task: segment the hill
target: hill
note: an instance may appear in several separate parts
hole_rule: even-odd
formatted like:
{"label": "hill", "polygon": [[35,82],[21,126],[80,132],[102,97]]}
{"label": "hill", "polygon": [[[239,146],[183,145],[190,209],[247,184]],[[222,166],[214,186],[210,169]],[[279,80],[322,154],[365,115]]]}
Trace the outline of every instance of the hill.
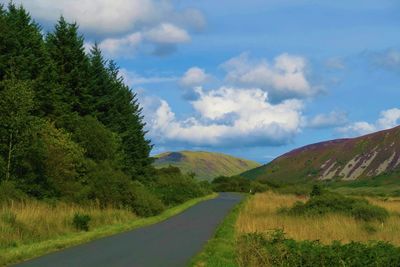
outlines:
{"label": "hill", "polygon": [[384,176],[394,178],[398,177],[396,173],[400,170],[400,126],[394,128],[355,138],[334,140],[313,144],[296,149],[279,157],[267,164],[241,174],[245,177],[255,179],[267,180],[279,182],[298,182],[314,180],[323,180],[346,181],[362,180],[364,178],[376,178]]}
{"label": "hill", "polygon": [[170,165],[180,168],[182,172],[187,173],[194,172],[197,178],[203,180],[210,180],[218,176],[231,176],[239,174],[243,172],[260,166],[260,164],[256,162],[238,158],[219,153],[206,152],[202,151],[183,151],[179,152],[168,152],[155,156],[154,167],[159,168],[166,167]]}

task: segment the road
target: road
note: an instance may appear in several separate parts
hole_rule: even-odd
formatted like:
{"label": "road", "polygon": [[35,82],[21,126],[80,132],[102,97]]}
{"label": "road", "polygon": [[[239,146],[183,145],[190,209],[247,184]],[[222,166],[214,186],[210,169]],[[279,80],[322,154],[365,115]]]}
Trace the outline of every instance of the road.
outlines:
{"label": "road", "polygon": [[239,203],[242,197],[240,195],[231,193],[221,193],[218,197],[214,199],[202,202],[190,208],[184,212],[160,223],[104,238],[37,258],[15,266],[22,267],[106,267],[173,267],[186,266],[192,257],[200,251],[207,241],[212,237],[215,229],[235,204]]}

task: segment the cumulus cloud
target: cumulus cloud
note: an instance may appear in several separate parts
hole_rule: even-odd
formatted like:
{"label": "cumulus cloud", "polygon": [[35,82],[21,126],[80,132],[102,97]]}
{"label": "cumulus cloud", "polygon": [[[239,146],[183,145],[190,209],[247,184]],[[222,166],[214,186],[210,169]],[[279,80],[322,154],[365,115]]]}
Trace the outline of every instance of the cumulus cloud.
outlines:
{"label": "cumulus cloud", "polygon": [[132,56],[134,55],[141,44],[143,40],[143,36],[140,32],[136,32],[128,35],[121,38],[108,38],[102,41],[99,45],[99,46],[107,55],[112,56],[116,56],[123,55]]}
{"label": "cumulus cloud", "polygon": [[178,119],[167,102],[163,100],[159,101],[159,105],[155,111],[150,111],[145,107],[151,136],[160,143],[172,143],[189,144],[199,146],[221,146],[228,145],[232,146],[255,145],[279,145],[289,143],[295,134],[300,130],[301,114],[303,107],[303,101],[293,99],[284,101],[278,104],[271,104],[268,99],[268,94],[260,89],[239,89],[226,87],[205,92],[201,87],[196,90],[200,97],[191,103],[197,115],[182,120]]}
{"label": "cumulus cloud", "polygon": [[190,67],[185,73],[180,80],[180,85],[184,87],[191,87],[203,85],[210,77],[210,75],[206,73],[204,69],[197,67]]}
{"label": "cumulus cloud", "polygon": [[[100,43],[106,54],[114,57],[121,56],[132,56],[142,44],[146,45],[151,44],[153,48],[152,53],[156,55],[165,55],[174,52],[177,44],[185,43],[191,41],[190,32],[198,32],[205,27],[206,23],[203,14],[199,11],[195,9],[183,9],[179,10],[175,8],[172,0],[92,0],[61,0],[57,1],[45,0],[15,0],[14,2],[18,4],[23,4],[26,9],[32,14],[34,18],[42,22],[48,22],[52,24],[62,15],[69,21],[75,21],[79,24],[82,31],[91,36],[95,36],[100,39]],[[0,3],[4,3],[9,2],[4,0],[0,0]]]}
{"label": "cumulus cloud", "polygon": [[190,41],[190,37],[186,30],[180,28],[172,24],[168,23],[163,23],[158,26],[146,32],[145,33],[145,37],[150,41],[157,43],[163,44],[167,44],[184,43]]}
{"label": "cumulus cloud", "polygon": [[370,123],[363,121],[356,122],[337,129],[339,132],[347,136],[352,136],[368,134],[377,131],[392,128],[400,124],[400,109],[396,108],[392,108],[387,110],[381,111],[379,119],[374,123]]}
{"label": "cumulus cloud", "polygon": [[319,114],[307,120],[306,121],[305,126],[309,128],[313,128],[317,129],[326,128],[337,127],[345,125],[348,121],[347,114],[346,112],[337,111],[333,111],[327,114]]}
{"label": "cumulus cloud", "polygon": [[269,93],[272,100],[279,100],[287,98],[300,97],[306,97],[314,95],[318,90],[311,85],[307,78],[307,60],[301,56],[292,55],[285,53],[280,55],[275,58],[272,64],[265,60],[251,60],[246,52],[237,57],[231,59],[223,64],[222,68],[227,71],[226,80],[231,83],[249,87],[258,87]]}
{"label": "cumulus cloud", "polygon": [[[108,38],[102,41],[99,46],[107,55],[115,57],[121,56],[122,57],[133,57],[143,43],[156,45],[155,54],[162,55],[173,52],[176,44],[183,43],[190,41],[190,36],[185,30],[169,23],[163,23],[158,26],[149,30],[142,32],[135,32],[119,38]],[[165,48],[173,48],[169,49],[165,50]],[[165,52],[160,53],[161,50]]]}
{"label": "cumulus cloud", "polygon": [[[164,13],[171,11],[172,7],[166,1],[140,0],[95,0],[60,0],[56,1],[48,0],[17,0],[13,2],[23,4],[32,14],[37,19],[52,22],[56,21],[61,14],[69,21],[77,21],[83,30],[89,32],[99,34],[112,34],[128,32],[136,27],[140,24],[146,23],[150,23],[156,20],[160,20]],[[5,0],[1,2],[9,2]]]}

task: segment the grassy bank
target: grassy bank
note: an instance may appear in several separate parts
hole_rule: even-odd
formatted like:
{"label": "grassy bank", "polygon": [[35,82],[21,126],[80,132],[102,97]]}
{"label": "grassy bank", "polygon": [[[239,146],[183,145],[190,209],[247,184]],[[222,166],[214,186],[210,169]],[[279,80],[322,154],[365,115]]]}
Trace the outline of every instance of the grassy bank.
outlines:
{"label": "grassy bank", "polygon": [[[114,209],[110,208],[101,210],[95,206],[87,207],[72,206],[65,204],[59,204],[51,205],[38,202],[14,203],[4,206],[0,210],[0,266],[3,266],[29,259],[68,247],[87,242],[96,239],[114,234],[157,223],[177,214],[202,201],[214,198],[218,195],[216,193],[205,197],[190,200],[182,204],[169,209],[165,211],[160,215],[146,218],[140,218],[127,211]],[[92,217],[90,224],[90,231],[86,232],[78,232],[72,225],[72,217],[76,212],[88,214]]]}
{"label": "grassy bank", "polygon": [[246,197],[242,202],[235,206],[232,211],[228,214],[224,220],[217,229],[214,237],[210,240],[208,242],[204,248],[192,261],[190,265],[196,267],[208,266],[213,267],[233,267],[237,266],[236,255],[236,232],[235,227],[238,216],[240,211],[247,201]]}
{"label": "grassy bank", "polygon": [[344,214],[336,213],[331,213],[320,217],[298,216],[292,216],[280,213],[279,210],[293,206],[298,201],[306,201],[306,198],[293,195],[285,195],[271,192],[267,192],[262,194],[258,194],[251,198],[238,216],[237,231],[242,234],[255,232],[266,233],[273,229],[281,229],[286,233],[287,237],[296,240],[318,240],[325,244],[329,244],[333,241],[336,240],[346,243],[354,241],[366,242],[370,240],[377,240],[386,241],[396,245],[400,245],[400,209],[399,200],[395,198],[385,199],[369,198],[370,203],[384,208],[390,213],[389,217],[384,223],[378,222],[364,222]]}

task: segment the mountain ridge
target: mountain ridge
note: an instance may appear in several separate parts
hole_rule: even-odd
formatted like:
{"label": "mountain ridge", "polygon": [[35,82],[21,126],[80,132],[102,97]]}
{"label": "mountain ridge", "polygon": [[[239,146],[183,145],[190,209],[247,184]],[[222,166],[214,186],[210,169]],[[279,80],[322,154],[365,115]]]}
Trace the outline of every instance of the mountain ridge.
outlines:
{"label": "mountain ridge", "polygon": [[210,180],[218,176],[230,176],[237,175],[243,172],[262,165],[254,161],[235,157],[226,154],[213,152],[201,151],[195,151],[183,150],[185,151],[169,152],[165,152],[155,156],[154,155],[155,161],[153,165],[157,168],[167,167],[170,165],[180,168],[182,172],[188,173],[192,172],[196,174],[196,178],[203,180]]}
{"label": "mountain ridge", "polygon": [[242,175],[247,178],[273,180],[286,182],[291,181],[324,180],[335,180],[350,181],[365,178],[371,178],[400,169],[400,125],[393,128],[353,138],[338,139],[315,143],[298,148],[288,152],[278,157],[271,162],[255,169],[244,172]]}

